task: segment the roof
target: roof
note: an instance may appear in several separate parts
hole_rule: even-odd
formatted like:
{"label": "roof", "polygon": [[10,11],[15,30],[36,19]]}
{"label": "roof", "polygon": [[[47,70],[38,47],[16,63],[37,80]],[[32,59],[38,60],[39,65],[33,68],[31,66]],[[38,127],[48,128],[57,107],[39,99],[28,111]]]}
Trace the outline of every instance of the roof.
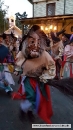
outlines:
{"label": "roof", "polygon": [[17,31],[18,33],[22,34],[22,30],[21,30],[16,26],[12,26],[12,27],[5,31],[4,33],[9,34],[11,34],[11,32],[13,29]]}
{"label": "roof", "polygon": [[44,20],[45,24],[47,21],[52,21],[50,20],[54,21],[52,20],[58,21],[66,19],[73,19],[73,14],[70,14],[66,15],[59,15],[51,16],[39,17],[25,18],[21,19],[20,21],[23,25],[27,25],[31,24],[29,25],[36,24],[41,24]]}

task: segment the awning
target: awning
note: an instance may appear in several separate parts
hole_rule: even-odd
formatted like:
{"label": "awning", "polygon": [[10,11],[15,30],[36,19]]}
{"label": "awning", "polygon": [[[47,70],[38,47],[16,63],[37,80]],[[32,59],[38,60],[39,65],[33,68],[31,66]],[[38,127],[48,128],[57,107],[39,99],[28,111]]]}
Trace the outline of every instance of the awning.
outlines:
{"label": "awning", "polygon": [[47,20],[48,22],[53,21],[62,22],[62,20],[71,19],[73,19],[73,14],[69,14],[71,15],[60,15],[50,16],[40,17],[36,17],[32,18],[34,17],[30,18],[24,18],[19,21],[24,25],[29,25],[40,24],[44,22],[46,25]]}

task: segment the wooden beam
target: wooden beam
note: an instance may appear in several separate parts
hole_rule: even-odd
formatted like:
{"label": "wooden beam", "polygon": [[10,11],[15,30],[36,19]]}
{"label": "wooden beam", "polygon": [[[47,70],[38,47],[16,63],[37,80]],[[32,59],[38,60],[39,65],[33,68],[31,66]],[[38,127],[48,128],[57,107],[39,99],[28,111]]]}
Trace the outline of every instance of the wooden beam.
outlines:
{"label": "wooden beam", "polygon": [[68,15],[62,16],[64,15],[56,16],[52,16],[48,17],[50,16],[46,17],[42,17],[30,18],[21,19],[20,21],[22,24],[23,26],[24,24],[27,25],[40,24],[41,24],[42,20],[44,23],[44,24],[51,21],[51,20],[54,21],[59,21],[59,22],[63,20],[63,19],[67,20],[65,19],[72,19],[73,21],[73,13],[72,15]]}

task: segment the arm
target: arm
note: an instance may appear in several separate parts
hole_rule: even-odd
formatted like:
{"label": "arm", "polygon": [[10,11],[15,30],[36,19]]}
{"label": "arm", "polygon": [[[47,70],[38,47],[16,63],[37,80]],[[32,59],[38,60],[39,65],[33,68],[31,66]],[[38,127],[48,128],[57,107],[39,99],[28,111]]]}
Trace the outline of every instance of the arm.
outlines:
{"label": "arm", "polygon": [[41,82],[42,80],[44,83],[47,82],[48,79],[53,79],[55,77],[56,73],[56,68],[55,63],[51,56],[47,53],[46,54],[46,67],[45,65],[46,69],[41,73],[43,74],[39,77]]}
{"label": "arm", "polygon": [[43,71],[42,75],[39,77],[41,79],[39,80],[43,82],[46,83],[48,79],[54,79],[54,78],[56,75],[56,68],[53,64],[52,66],[49,66],[49,68]]}

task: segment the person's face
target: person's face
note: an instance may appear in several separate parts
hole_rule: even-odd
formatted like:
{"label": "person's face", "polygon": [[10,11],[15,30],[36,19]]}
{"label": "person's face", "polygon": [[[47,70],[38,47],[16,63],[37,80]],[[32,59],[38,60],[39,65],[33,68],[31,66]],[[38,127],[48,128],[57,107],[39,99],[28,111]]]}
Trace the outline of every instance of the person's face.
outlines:
{"label": "person's face", "polygon": [[69,45],[73,46],[73,42]]}
{"label": "person's face", "polygon": [[64,36],[62,36],[62,40],[63,42],[67,41],[67,38]]}
{"label": "person's face", "polygon": [[9,43],[9,36],[6,36],[6,37],[5,41],[8,46]]}

